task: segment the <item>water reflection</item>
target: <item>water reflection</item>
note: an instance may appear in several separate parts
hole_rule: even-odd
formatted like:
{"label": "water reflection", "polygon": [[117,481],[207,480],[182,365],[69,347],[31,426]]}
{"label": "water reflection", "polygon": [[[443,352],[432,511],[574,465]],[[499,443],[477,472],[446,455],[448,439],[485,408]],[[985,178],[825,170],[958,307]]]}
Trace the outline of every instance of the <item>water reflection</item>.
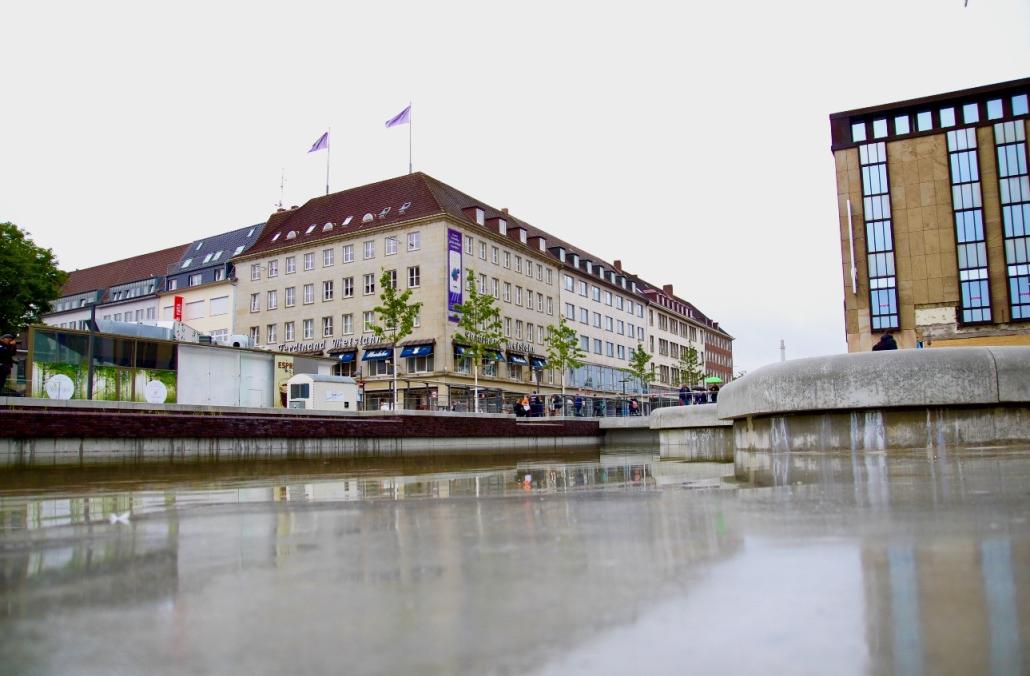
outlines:
{"label": "water reflection", "polygon": [[38,477],[6,482],[0,497],[0,647],[7,671],[37,673],[135,671],[174,673],[260,672],[476,674],[553,673],[773,673],[1021,673],[1030,629],[1030,453],[920,454],[787,454],[777,459],[741,458],[756,483],[740,484],[719,479],[730,467],[661,462],[652,454],[610,454],[499,464],[480,461],[349,465],[288,464],[273,468],[191,473],[183,468],[143,481],[124,474],[68,475],[40,488]]}

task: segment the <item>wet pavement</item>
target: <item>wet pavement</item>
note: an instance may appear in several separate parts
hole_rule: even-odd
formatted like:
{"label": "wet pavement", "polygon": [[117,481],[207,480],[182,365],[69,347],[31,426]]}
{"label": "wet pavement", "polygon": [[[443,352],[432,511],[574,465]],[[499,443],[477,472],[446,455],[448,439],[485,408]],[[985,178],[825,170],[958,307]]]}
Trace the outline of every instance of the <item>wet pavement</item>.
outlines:
{"label": "wet pavement", "polygon": [[706,673],[752,674],[1017,674],[1030,669],[1030,449],[1000,451],[766,455],[740,459],[744,483],[732,480],[733,466],[659,461],[656,455],[633,452],[580,455],[525,462],[476,461],[276,463],[248,466],[179,466],[51,472],[5,472],[0,481],[0,672],[19,674],[282,674],[661,674]]}

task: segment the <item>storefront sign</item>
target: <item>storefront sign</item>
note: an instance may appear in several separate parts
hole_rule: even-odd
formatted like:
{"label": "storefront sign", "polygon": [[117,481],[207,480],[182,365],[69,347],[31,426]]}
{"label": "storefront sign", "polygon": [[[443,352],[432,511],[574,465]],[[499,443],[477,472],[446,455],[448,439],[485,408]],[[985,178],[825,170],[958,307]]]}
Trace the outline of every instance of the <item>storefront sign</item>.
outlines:
{"label": "storefront sign", "polygon": [[448,229],[448,265],[447,269],[448,297],[448,321],[457,323],[459,319],[455,307],[463,302],[463,292],[464,284],[462,262],[462,235],[458,230]]}
{"label": "storefront sign", "polygon": [[533,352],[533,346],[531,343],[515,342],[509,342],[505,344],[508,351],[526,354]]}
{"label": "storefront sign", "polygon": [[183,296],[175,296],[174,299],[173,320],[178,321],[182,321],[183,317]]}
{"label": "storefront sign", "polygon": [[275,391],[273,406],[275,408],[288,408],[288,381],[294,374],[294,358],[291,356],[283,356],[277,355],[275,359],[274,382],[274,393]]}

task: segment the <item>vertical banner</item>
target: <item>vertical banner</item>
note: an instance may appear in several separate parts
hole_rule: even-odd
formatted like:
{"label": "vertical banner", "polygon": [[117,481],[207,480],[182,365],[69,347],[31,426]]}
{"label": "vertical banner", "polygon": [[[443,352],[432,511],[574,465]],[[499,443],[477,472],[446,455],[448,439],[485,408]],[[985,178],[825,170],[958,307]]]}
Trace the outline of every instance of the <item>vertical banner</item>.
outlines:
{"label": "vertical banner", "polygon": [[273,398],[273,408],[288,408],[288,381],[294,374],[294,356],[278,354],[275,357],[275,364],[273,388],[274,393]]}
{"label": "vertical banner", "polygon": [[183,315],[183,296],[175,296],[174,299],[173,320],[178,321],[182,321]]}
{"label": "vertical banner", "polygon": [[458,316],[454,306],[463,303],[463,291],[464,281],[462,271],[462,248],[463,240],[461,232],[448,228],[448,321],[458,323]]}

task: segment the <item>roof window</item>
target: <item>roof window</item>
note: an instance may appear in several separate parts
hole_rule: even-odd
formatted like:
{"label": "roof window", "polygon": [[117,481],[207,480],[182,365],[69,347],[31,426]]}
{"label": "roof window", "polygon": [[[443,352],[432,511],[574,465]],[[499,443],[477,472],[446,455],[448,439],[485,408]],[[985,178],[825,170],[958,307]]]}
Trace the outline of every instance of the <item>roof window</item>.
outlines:
{"label": "roof window", "polygon": [[185,269],[186,268],[191,264],[193,259],[192,258],[188,258],[181,264],[181,269]]}

